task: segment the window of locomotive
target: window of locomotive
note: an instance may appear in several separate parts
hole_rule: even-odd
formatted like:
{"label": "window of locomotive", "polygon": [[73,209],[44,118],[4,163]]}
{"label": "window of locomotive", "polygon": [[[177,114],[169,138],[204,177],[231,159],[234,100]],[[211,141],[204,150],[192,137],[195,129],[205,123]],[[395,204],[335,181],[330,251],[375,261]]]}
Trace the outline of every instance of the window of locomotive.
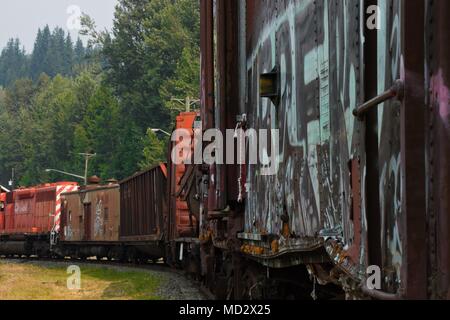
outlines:
{"label": "window of locomotive", "polygon": [[2,200],[0,203],[0,212],[3,212],[5,209],[5,204]]}
{"label": "window of locomotive", "polygon": [[104,221],[108,221],[109,219],[109,209],[110,208],[106,207],[104,209]]}

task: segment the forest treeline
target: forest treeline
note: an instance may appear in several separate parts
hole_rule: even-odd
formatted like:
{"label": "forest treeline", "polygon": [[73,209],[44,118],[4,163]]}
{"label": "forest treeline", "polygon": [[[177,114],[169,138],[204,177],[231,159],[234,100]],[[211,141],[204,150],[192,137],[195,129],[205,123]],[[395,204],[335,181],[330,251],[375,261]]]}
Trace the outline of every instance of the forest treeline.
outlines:
{"label": "forest treeline", "polygon": [[43,29],[38,30],[34,47],[31,54],[27,55],[24,48],[21,46],[20,39],[10,39],[0,54],[0,86],[7,87],[14,83],[17,79],[26,78],[37,80],[40,75],[44,73],[51,77],[58,75],[71,76],[77,72],[75,67],[85,64],[94,53],[91,47],[86,48],[80,38],[74,43],[69,33],[67,35],[62,28],[56,27],[52,32],[47,24]]}
{"label": "forest treeline", "polygon": [[187,0],[120,0],[116,8],[113,29],[108,31],[97,31],[94,21],[87,16],[82,18],[83,28],[81,34],[89,37],[89,43],[86,47],[81,40],[74,41],[61,28],[49,29],[47,25],[38,31],[33,51],[28,55],[22,47],[19,39],[12,39],[7,43],[0,56],[0,184],[6,184],[14,167],[17,185],[28,186],[44,182],[71,179],[63,175],[48,173],[44,170],[48,168],[84,175],[84,162],[79,153],[89,152],[98,154],[91,162],[89,174],[99,176],[104,179],[121,179],[163,160],[166,152],[164,137],[156,136],[150,128],[172,129],[174,117],[180,109],[170,98],[198,97],[199,88],[199,5],[197,1]]}

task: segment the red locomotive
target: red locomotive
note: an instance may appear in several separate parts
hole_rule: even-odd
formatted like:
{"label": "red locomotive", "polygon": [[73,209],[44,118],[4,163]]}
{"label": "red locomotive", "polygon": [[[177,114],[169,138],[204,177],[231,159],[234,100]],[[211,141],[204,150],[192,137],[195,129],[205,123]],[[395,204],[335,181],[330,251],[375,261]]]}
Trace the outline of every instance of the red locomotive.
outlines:
{"label": "red locomotive", "polygon": [[0,221],[0,254],[9,255],[20,255],[29,256],[33,255],[46,256],[50,256],[50,245],[56,241],[55,237],[59,234],[61,219],[61,195],[66,192],[70,192],[78,189],[78,184],[71,182],[62,182],[42,185],[31,188],[18,189],[11,192],[1,194],[0,199],[1,216]]}

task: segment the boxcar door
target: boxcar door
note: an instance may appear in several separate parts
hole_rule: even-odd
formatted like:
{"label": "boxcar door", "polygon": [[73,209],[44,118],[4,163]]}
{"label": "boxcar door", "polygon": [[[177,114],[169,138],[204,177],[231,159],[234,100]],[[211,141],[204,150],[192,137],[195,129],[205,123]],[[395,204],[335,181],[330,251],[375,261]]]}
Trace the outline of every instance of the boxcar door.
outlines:
{"label": "boxcar door", "polygon": [[84,233],[83,240],[86,241],[90,240],[91,238],[91,216],[92,218],[91,209],[91,205],[90,203],[84,205]]}

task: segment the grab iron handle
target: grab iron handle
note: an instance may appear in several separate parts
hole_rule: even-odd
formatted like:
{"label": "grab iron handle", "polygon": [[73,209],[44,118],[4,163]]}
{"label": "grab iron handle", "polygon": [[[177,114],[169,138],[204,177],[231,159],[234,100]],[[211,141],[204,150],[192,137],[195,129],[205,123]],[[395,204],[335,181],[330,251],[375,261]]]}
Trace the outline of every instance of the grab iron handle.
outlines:
{"label": "grab iron handle", "polygon": [[403,300],[401,295],[400,293],[394,294],[389,293],[382,291],[373,289],[373,290],[368,288],[364,283],[360,288],[363,293],[367,296],[376,300],[384,300],[388,301]]}
{"label": "grab iron handle", "polygon": [[397,80],[392,87],[383,93],[376,97],[366,102],[357,108],[353,111],[353,115],[361,119],[370,109],[393,98],[397,97],[400,101],[403,97],[404,89],[404,84],[402,80]]}

